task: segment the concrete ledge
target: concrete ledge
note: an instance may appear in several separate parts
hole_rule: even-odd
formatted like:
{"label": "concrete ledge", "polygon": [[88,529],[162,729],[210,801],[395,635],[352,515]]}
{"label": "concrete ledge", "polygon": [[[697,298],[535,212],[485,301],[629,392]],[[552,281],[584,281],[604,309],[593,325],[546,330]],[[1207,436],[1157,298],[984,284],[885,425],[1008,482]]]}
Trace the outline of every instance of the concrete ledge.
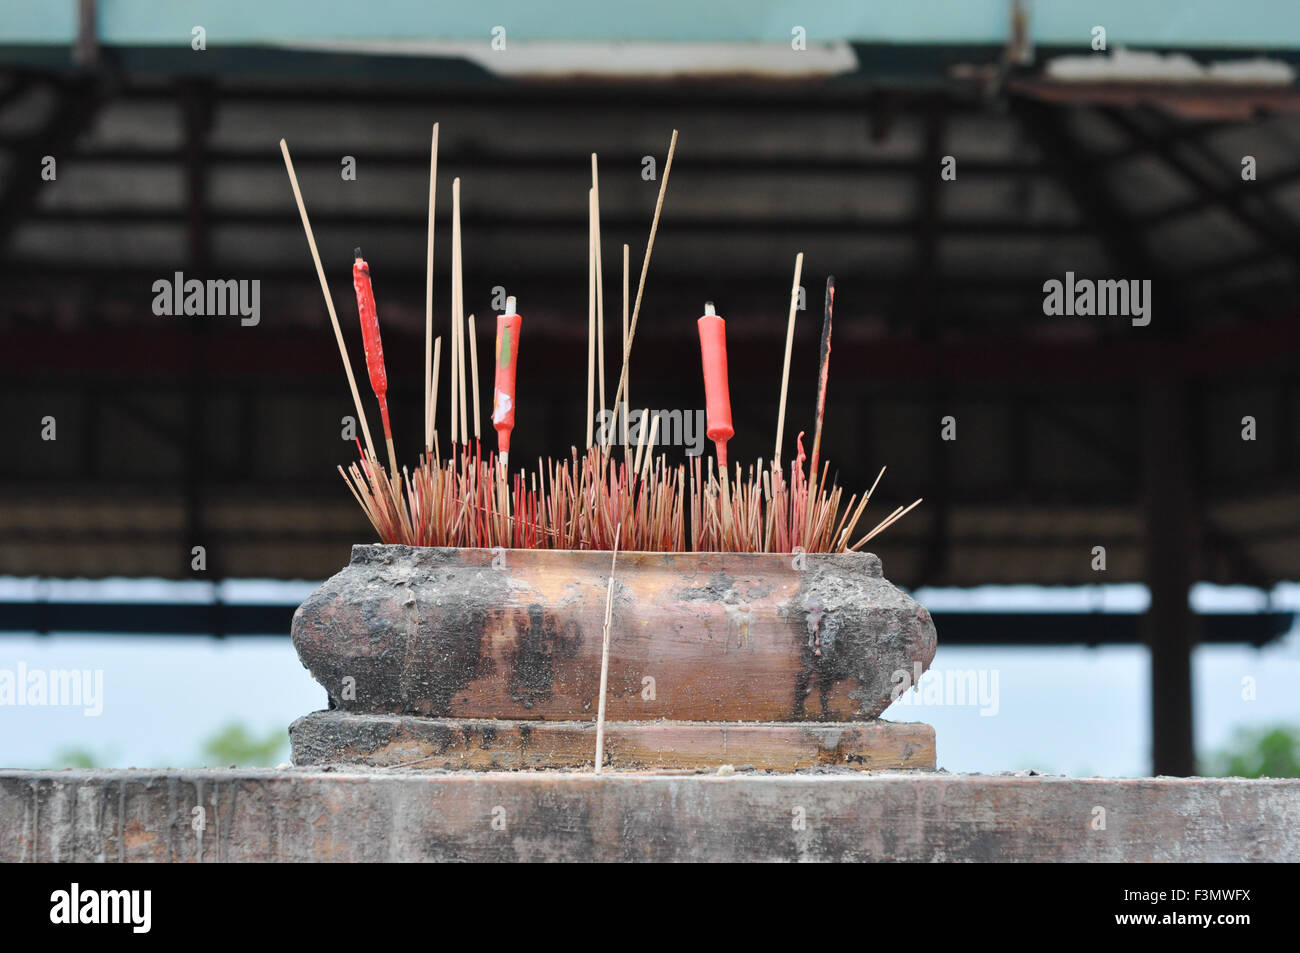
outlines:
{"label": "concrete ledge", "polygon": [[977,775],[837,773],[701,775],[464,772],[437,774],[376,770],[352,773],[298,769],[177,772],[85,771],[0,773],[0,861],[624,861],[1300,861],[1300,780],[1164,779],[1119,780]]}

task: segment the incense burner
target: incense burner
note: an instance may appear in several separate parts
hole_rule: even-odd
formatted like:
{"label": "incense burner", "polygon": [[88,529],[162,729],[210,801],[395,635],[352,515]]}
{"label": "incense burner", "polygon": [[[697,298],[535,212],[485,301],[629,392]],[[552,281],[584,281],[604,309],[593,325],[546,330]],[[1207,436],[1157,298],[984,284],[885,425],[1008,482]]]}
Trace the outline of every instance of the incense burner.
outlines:
{"label": "incense burner", "polygon": [[[885,579],[878,556],[863,554],[626,553],[617,555],[610,633],[607,720],[629,722],[849,722],[875,719],[889,704],[904,672],[909,680],[930,665],[937,638],[929,612]],[[611,553],[598,551],[447,549],[375,544],[354,546],[350,564],[319,587],[295,613],[291,633],[301,661],[329,693],[331,708],[347,713],[451,719],[495,719],[590,722],[598,707],[603,627]]]}

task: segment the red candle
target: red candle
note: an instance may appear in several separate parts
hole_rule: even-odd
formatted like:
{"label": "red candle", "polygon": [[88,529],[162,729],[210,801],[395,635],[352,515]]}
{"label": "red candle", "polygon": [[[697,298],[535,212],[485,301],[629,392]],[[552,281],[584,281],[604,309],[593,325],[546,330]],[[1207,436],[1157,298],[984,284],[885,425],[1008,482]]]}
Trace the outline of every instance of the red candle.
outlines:
{"label": "red candle", "polygon": [[396,481],[398,472],[387,403],[387,380],[378,320],[368,264],[362,257],[361,248],[354,250],[355,261],[353,271],[354,287],[363,335],[364,348],[371,385],[379,404],[392,477]]}
{"label": "red candle", "polygon": [[725,324],[710,301],[705,307],[705,313],[697,322],[701,347],[706,399],[706,435],[715,442],[719,467],[724,470],[727,466],[726,443],[735,434],[732,424],[729,396]]}
{"label": "red candle", "polygon": [[521,325],[521,317],[516,311],[516,299],[512,296],[506,299],[505,313],[498,315],[495,350],[495,371],[492,420],[498,435],[498,449],[503,468],[507,466],[510,437],[515,421],[516,397],[516,366]]}
{"label": "red candle", "polygon": [[387,387],[386,371],[378,320],[368,264],[361,255],[361,248],[354,250],[355,259],[353,270],[354,287],[363,335],[364,347],[371,386],[379,402],[386,437],[391,439],[391,432],[386,399]]}

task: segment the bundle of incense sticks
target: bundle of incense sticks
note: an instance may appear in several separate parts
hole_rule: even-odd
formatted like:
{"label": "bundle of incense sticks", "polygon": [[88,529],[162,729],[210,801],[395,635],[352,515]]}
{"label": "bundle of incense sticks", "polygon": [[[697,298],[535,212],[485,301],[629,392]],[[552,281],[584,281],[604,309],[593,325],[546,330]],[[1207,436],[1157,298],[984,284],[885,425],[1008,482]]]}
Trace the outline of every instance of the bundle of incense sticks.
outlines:
{"label": "bundle of incense sticks", "polygon": [[802,449],[786,473],[776,463],[751,465],[744,474],[739,463],[728,477],[730,491],[724,495],[721,477],[696,458],[691,464],[671,464],[666,456],[646,457],[641,471],[597,446],[561,460],[539,460],[536,471],[518,470],[506,477],[494,453],[482,454],[475,445],[440,463],[424,458],[396,482],[372,454],[362,451],[362,459],[340,473],[383,542],[419,546],[609,550],[622,529],[620,549],[649,552],[840,552],[856,550],[915,506],[897,510],[858,540],[852,541],[871,494],[843,501],[842,489],[821,479],[819,490],[812,491],[803,469]]}
{"label": "bundle of incense sticks", "polygon": [[[369,266],[357,254],[354,275],[370,379],[381,411],[389,468],[378,458],[287,145],[281,140],[282,152],[366,442],[356,441],[360,459],[339,473],[383,542],[420,546],[611,550],[661,552],[841,552],[857,550],[922,502],[897,509],[855,541],[854,534],[884,470],[865,494],[844,500],[841,488],[828,480],[829,462],[817,473],[828,382],[834,279],[828,279],[819,358],[813,452],[806,474],[802,432],[796,438],[796,455],[784,469],[780,458],[793,333],[803,256],[797,256],[791,296],[774,460],[728,468],[725,443],[733,436],[727,378],[725,325],[710,302],[698,322],[709,411],[709,436],[717,446],[716,457],[674,464],[656,448],[658,417],[643,411],[635,449],[625,440],[620,460],[604,438],[598,445],[592,433],[599,376],[599,407],[604,410],[603,292],[596,155],[592,156],[589,292],[588,413],[586,450],[572,448],[568,458],[538,460],[536,470],[508,468],[508,441],[515,422],[515,366],[523,323],[510,298],[498,323],[493,413],[500,454],[483,450],[480,438],[477,349],[473,315],[465,327],[460,231],[460,179],[453,181],[453,239],[451,373],[451,454],[442,458],[436,429],[441,338],[433,336],[433,231],[438,131],[435,123],[432,141],[426,300],[425,447],[415,468],[398,468],[388,415],[387,383]],[[624,249],[623,358],[613,406],[627,420],[628,365],[677,138],[673,131],[630,320],[627,245]],[[471,389],[473,426],[469,426],[467,384]],[[467,350],[473,385],[466,376]]]}

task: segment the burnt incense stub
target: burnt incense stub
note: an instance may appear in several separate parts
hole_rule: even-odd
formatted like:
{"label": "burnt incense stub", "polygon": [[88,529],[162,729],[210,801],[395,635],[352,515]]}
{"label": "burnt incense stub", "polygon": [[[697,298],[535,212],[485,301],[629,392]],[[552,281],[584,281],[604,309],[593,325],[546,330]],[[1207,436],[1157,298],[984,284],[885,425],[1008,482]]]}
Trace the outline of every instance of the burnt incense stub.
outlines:
{"label": "burnt incense stub", "polygon": [[[880,560],[873,554],[619,553],[615,574],[606,716],[610,722],[664,719],[705,722],[842,721],[873,719],[888,706],[901,678],[929,668],[937,638],[929,612],[883,577]],[[388,545],[357,545],[349,565],[318,588],[295,613],[291,634],[301,661],[329,693],[332,708],[348,712],[452,718],[578,721],[594,719],[598,702],[603,623],[611,554],[597,551],[445,549]]]}

